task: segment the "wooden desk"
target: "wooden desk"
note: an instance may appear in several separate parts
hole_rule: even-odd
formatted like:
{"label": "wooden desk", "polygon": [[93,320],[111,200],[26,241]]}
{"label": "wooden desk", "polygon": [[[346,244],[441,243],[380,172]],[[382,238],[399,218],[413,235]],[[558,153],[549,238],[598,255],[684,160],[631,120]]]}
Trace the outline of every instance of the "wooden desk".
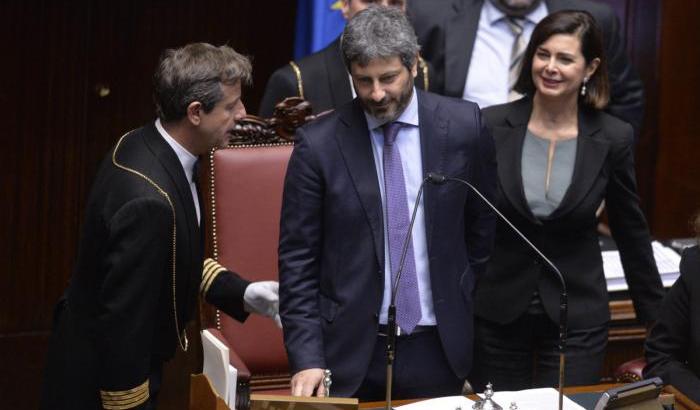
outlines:
{"label": "wooden desk", "polygon": [[[664,393],[673,395],[675,399],[674,410],[700,410],[700,405],[695,403],[670,385],[664,388]],[[586,386],[565,387],[564,390],[565,395],[571,395],[581,393],[592,393],[599,392],[601,393],[611,388],[622,386],[622,384],[608,383]],[[369,409],[384,408],[386,402],[380,401],[378,402],[368,402],[360,403],[359,409]],[[397,400],[392,402],[393,406],[398,406],[412,403],[419,400]],[[469,395],[468,398],[475,401],[477,399],[476,395]]]}

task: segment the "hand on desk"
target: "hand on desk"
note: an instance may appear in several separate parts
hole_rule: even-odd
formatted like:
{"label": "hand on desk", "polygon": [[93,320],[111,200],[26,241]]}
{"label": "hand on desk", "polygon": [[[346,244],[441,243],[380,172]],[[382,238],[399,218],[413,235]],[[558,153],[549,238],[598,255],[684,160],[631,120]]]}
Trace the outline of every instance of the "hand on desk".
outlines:
{"label": "hand on desk", "polygon": [[279,328],[282,328],[279,312],[279,307],[278,282],[274,281],[262,281],[250,283],[246,288],[244,294],[244,302],[245,310],[252,313],[256,313],[273,319]]}
{"label": "hand on desk", "polygon": [[293,396],[300,396],[309,397],[313,395],[316,389],[316,396],[321,397],[325,397],[326,395],[325,387],[322,382],[324,378],[324,369],[316,368],[311,368],[300,371],[293,375],[291,382],[291,390]]}

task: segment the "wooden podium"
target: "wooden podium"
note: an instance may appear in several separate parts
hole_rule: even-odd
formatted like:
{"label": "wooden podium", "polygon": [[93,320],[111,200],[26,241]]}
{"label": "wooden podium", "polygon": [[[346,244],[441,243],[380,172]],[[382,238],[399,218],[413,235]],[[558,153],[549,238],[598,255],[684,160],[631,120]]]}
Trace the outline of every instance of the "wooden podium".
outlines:
{"label": "wooden podium", "polygon": [[215,392],[208,378],[203,374],[192,374],[190,381],[190,393],[189,410],[230,410],[224,401]]}
{"label": "wooden podium", "polygon": [[[330,397],[326,398],[310,397],[300,397],[273,395],[250,394],[250,409],[236,409],[239,410],[354,410],[358,410],[359,406],[358,400],[353,398],[344,398]],[[189,410],[231,410],[226,404],[215,392],[208,378],[203,374],[193,374],[191,377]]]}

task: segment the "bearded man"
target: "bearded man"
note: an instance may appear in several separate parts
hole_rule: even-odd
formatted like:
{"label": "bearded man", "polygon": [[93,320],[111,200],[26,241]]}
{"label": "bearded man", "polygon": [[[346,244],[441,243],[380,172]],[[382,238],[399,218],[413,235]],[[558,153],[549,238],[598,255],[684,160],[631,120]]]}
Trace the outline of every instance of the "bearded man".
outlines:
{"label": "bearded man", "polygon": [[[362,401],[383,399],[385,390],[387,311],[405,239],[409,238],[396,304],[399,329],[394,366],[394,398],[424,397],[459,394],[472,362],[473,317],[472,290],[490,255],[495,225],[494,217],[475,195],[457,185],[425,185],[423,199],[417,200],[417,192],[429,171],[467,179],[489,198],[495,193],[496,171],[493,142],[474,103],[424,92],[414,88],[419,48],[414,31],[402,10],[372,6],[358,13],[345,28],[340,46],[358,98],[299,130],[285,180],[280,235],[280,311],[293,378],[291,385],[293,395],[326,395],[322,379],[326,368],[333,374],[333,395],[358,397]],[[415,207],[417,211],[414,228],[409,233],[408,222]]]}

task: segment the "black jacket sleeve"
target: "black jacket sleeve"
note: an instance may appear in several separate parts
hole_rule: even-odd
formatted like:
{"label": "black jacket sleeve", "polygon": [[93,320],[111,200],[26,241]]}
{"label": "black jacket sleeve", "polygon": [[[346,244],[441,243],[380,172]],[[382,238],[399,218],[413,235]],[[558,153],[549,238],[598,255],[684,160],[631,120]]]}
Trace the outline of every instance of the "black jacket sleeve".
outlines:
{"label": "black jacket sleeve", "polygon": [[204,261],[202,281],[200,287],[200,292],[207,302],[213,305],[228,315],[241,322],[245,321],[250,314],[244,310],[244,294],[246,289],[250,282],[242,278],[237,274],[228,270],[212,259],[207,259]]}
{"label": "black jacket sleeve", "polygon": [[647,365],[644,370],[644,378],[660,376],[665,384],[672,385],[696,402],[700,402],[700,366],[698,359],[700,348],[698,324],[700,320],[700,306],[692,301],[700,296],[700,251],[695,247],[685,251],[681,264],[681,276],[672,287],[667,295],[660,312],[658,320],[645,344],[645,350]]}
{"label": "black jacket sleeve", "polygon": [[96,331],[97,353],[101,363],[99,384],[102,402],[105,407],[120,405],[124,408],[139,408],[146,405],[149,399],[149,376],[151,368],[151,346],[161,289],[166,288],[161,284],[170,278],[165,276],[169,271],[171,242],[162,238],[171,238],[173,226],[172,210],[164,201],[152,198],[139,198],[126,203],[116,212],[108,222],[107,254],[105,259],[106,273],[99,291],[100,309]]}

